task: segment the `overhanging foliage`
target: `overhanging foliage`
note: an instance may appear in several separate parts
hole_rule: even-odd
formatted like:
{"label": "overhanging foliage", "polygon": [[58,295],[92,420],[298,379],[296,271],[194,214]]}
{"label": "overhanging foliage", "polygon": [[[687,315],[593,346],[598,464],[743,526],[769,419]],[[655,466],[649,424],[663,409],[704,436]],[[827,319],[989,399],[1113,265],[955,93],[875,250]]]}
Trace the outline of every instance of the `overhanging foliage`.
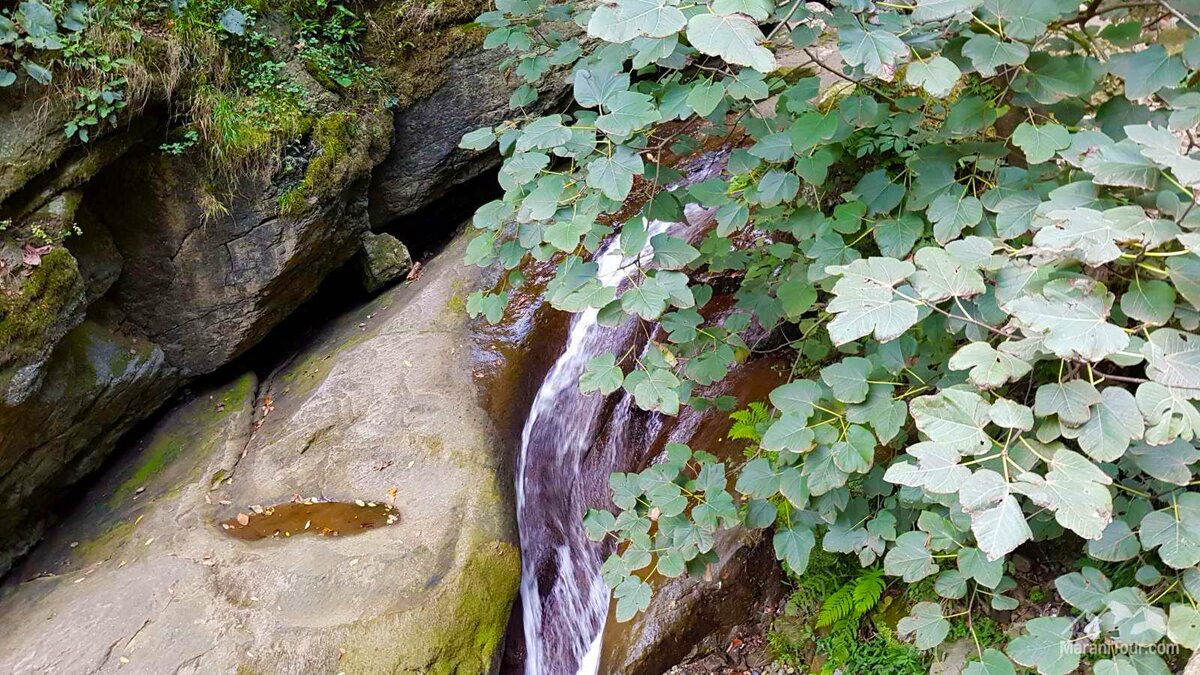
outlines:
{"label": "overhanging foliage", "polygon": [[[651,571],[674,577],[708,561],[720,526],[772,527],[777,557],[801,574],[814,546],[849,554],[911,584],[933,576],[942,601],[918,603],[898,628],[926,650],[949,634],[948,617],[981,608],[1014,609],[1004,559],[1025,542],[1075,536],[1096,564],[1137,561],[1139,584],[1118,588],[1092,565],[1057,579],[1057,590],[1077,614],[1034,619],[1004,652],[981,649],[967,673],[1012,673],[1015,663],[1048,675],[1064,675],[1080,665],[1081,644],[1103,636],[1127,645],[1200,647],[1200,495],[1193,490],[1200,414],[1200,288],[1200,213],[1193,208],[1200,172],[1193,131],[1200,118],[1198,1],[1079,4],[1073,0],[917,0],[915,4],[845,0],[825,5],[759,0],[617,0],[593,6],[502,0],[479,21],[493,29],[486,44],[514,51],[506,66],[529,83],[510,102],[518,108],[536,98],[538,80],[570,71],[577,111],[470,133],[462,146],[481,150],[499,143],[505,197],[480,209],[468,261],[511,268],[510,286],[524,281],[516,269],[527,256],[559,261],[546,295],[553,306],[571,312],[596,309],[602,323],[657,322],[656,338],[642,354],[605,354],[590,362],[581,386],[606,395],[624,387],[642,408],[675,415],[682,405],[706,406],[692,391],[719,380],[754,348],[744,339],[754,325],[796,339],[793,379],[770,394],[771,415],[743,415],[737,435],[756,442],[750,458],[735,471],[707,453],[672,444],[663,463],[610,480],[619,514],[589,511],[588,532],[624,544],[603,568],[624,619],[649,605]],[[749,138],[729,155],[729,177],[661,191],[677,174],[659,162],[668,146],[685,153],[734,124]],[[674,234],[648,235],[648,220],[679,220],[687,203],[715,209],[715,224],[695,246]],[[617,286],[601,284],[590,255],[612,235],[636,262]],[[1146,652],[1099,661],[1096,672],[1168,672],[1162,658]],[[704,312],[715,273],[737,280],[735,311]],[[604,224],[631,192],[637,178],[651,195],[640,214],[614,227]],[[471,296],[468,309],[497,321],[510,293],[506,289]],[[816,76],[792,77],[778,67],[785,54],[837,83],[830,93]],[[585,29],[587,37],[564,38],[567,21]]]}

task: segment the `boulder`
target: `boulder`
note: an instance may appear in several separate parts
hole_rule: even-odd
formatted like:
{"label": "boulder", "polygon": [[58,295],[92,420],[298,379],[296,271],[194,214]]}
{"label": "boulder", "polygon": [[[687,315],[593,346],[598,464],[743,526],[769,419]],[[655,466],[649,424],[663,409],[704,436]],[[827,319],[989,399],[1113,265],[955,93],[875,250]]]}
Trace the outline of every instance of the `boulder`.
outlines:
{"label": "boulder", "polygon": [[[21,398],[15,391],[6,391],[3,373],[25,370],[27,374],[40,372],[45,359],[60,339],[84,319],[86,289],[77,261],[67,249],[59,247],[48,250],[15,243],[0,244],[0,272],[9,267],[15,268],[15,275],[0,274],[0,397],[10,401]],[[30,264],[7,261],[28,259]]]}
{"label": "boulder", "polygon": [[13,560],[37,541],[53,513],[53,507],[77,482],[97,469],[118,438],[157,408],[179,383],[178,375],[166,365],[162,351],[153,344],[123,335],[95,321],[86,321],[61,339],[41,370],[31,377],[25,368],[0,372],[0,391],[8,391],[9,398],[0,402],[0,574],[8,570]]}
{"label": "boulder", "polygon": [[67,190],[57,193],[40,206],[19,218],[20,227],[33,233],[34,237],[59,242],[74,233],[75,219],[82,195],[78,191]]}
{"label": "boulder", "polygon": [[19,190],[25,183],[51,166],[71,144],[62,129],[72,113],[68,100],[49,94],[53,91],[48,87],[43,87],[23,79],[23,86],[0,87],[0,203]]}
{"label": "boulder", "polygon": [[86,208],[81,208],[76,214],[76,223],[80,230],[79,234],[67,240],[66,245],[77,261],[80,273],[84,281],[85,296],[86,302],[90,305],[103,297],[119,277],[123,266],[123,259],[107,227]]}
{"label": "boulder", "polygon": [[355,258],[362,283],[368,293],[373,293],[404,278],[413,267],[413,262],[406,246],[394,237],[386,233],[376,234],[366,231],[362,236],[360,249]]}
{"label": "boulder", "polygon": [[386,149],[389,131],[381,115],[354,119],[336,112],[316,124],[314,145],[301,185],[285,189],[260,172],[240,172],[227,181],[205,166],[155,152],[131,156],[103,172],[88,186],[87,203],[109,229],[125,264],[111,294],[128,322],[164,349],[169,363],[188,375],[206,374],[247,350],[314,293],[327,274],[354,255],[359,237],[367,228],[366,191],[370,171]]}
{"label": "boulder", "polygon": [[9,199],[1,199],[0,217],[20,219],[26,214],[38,209],[67,190],[76,190],[142,140],[160,122],[152,117],[132,119],[120,127],[120,131],[92,139],[87,145],[68,147],[48,169],[30,180],[15,194]]}
{"label": "boulder", "polygon": [[[0,671],[18,673],[63,672],[122,673],[485,673],[493,671],[519,581],[519,554],[504,450],[475,390],[467,321],[455,299],[476,273],[460,264],[466,241],[461,237],[414,282],[395,288],[336,321],[259,385],[251,375],[175,407],[106,474],[77,511],[40,546],[0,591]],[[315,518],[254,542],[230,535],[294,506],[302,498],[326,500],[304,508],[363,508],[392,503],[398,522],[367,529],[346,526],[339,536],[315,534],[326,526]]]}
{"label": "boulder", "polygon": [[76,215],[82,198],[78,192],[68,190],[56,195],[36,208],[24,213],[14,223],[9,219],[0,235],[0,371],[15,368],[27,368],[30,373],[39,371],[45,358],[64,335],[83,320],[86,304],[92,300],[76,259],[61,243],[77,232]]}

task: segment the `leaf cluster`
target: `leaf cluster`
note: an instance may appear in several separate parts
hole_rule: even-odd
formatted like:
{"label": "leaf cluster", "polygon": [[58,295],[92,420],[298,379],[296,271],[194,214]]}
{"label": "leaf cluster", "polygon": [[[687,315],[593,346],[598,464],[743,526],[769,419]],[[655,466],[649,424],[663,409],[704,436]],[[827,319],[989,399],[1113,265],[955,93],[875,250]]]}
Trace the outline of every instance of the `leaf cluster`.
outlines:
{"label": "leaf cluster", "polygon": [[[770,528],[777,557],[792,573],[803,573],[814,548],[851,555],[910,585],[931,579],[938,598],[917,603],[896,631],[924,651],[943,643],[959,615],[1019,607],[1005,561],[1016,548],[1073,534],[1094,562],[1138,561],[1134,584],[1117,587],[1092,565],[1059,578],[1055,588],[1073,612],[1034,619],[1003,649],[979,647],[968,673],[1014,672],[1016,665],[1061,675],[1079,666],[1081,641],[1110,639],[1126,645],[1200,647],[1194,579],[1200,559],[1200,493],[1193,488],[1200,451],[1200,213],[1195,209],[1200,163],[1195,133],[1200,122],[1200,4],[1160,1],[1149,15],[1119,3],[1054,0],[917,0],[913,3],[835,2],[822,9],[799,2],[614,0],[593,7],[503,0],[479,22],[492,29],[486,46],[512,50],[507,66],[527,81],[513,108],[529,105],[545,77],[568,77],[575,108],[470,132],[461,145],[472,150],[500,149],[503,197],[480,208],[467,261],[517,270],[528,259],[556,265],[545,299],[558,310],[592,313],[603,327],[639,323],[647,348],[592,358],[581,380],[584,391],[631,397],[638,407],[663,414],[706,405],[702,392],[756,352],[755,334],[784,339],[794,357],[793,377],[770,393],[768,418],[753,408],[735,419],[734,435],[756,443],[725,485],[726,464],[702,451],[675,445],[667,462],[612,479],[618,514],[589,512],[589,531],[625,544],[604,568],[623,619],[649,604],[651,591],[643,569],[680,573],[706,559],[716,527]],[[735,137],[720,169],[676,170],[666,151]],[[467,307],[496,321],[522,278],[516,273],[493,293],[474,293]],[[1167,663],[1150,651],[1110,658],[1096,669],[1167,672]],[[816,68],[815,75],[778,76],[779,57],[789,51]],[[651,197],[634,217],[612,222],[637,184]],[[595,39],[570,38],[569,21]]]}
{"label": "leaf cluster", "polygon": [[0,87],[9,87],[17,81],[17,75],[11,68],[19,66],[30,78],[41,84],[49,84],[52,78],[48,60],[78,44],[81,34],[92,21],[92,12],[87,3],[79,1],[68,3],[59,0],[46,3],[39,0],[25,0],[15,7],[0,10]]}

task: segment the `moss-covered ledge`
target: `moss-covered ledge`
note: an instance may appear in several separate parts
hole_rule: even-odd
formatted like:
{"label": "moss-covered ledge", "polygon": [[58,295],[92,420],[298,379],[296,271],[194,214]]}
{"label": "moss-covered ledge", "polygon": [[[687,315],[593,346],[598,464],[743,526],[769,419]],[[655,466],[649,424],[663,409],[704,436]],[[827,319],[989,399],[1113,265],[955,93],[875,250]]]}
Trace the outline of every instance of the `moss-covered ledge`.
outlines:
{"label": "moss-covered ledge", "polygon": [[511,542],[495,540],[472,544],[467,560],[455,577],[437,582],[440,586],[434,598],[415,611],[384,616],[352,626],[342,646],[338,668],[343,672],[445,675],[481,675],[493,672],[501,655],[507,622],[519,589],[521,568],[519,548]]}
{"label": "moss-covered ledge", "polygon": [[83,319],[84,285],[76,259],[65,248],[57,248],[40,257],[40,262],[25,274],[19,272],[7,276],[0,270],[0,372],[9,366],[20,365],[48,352],[58,340]]}

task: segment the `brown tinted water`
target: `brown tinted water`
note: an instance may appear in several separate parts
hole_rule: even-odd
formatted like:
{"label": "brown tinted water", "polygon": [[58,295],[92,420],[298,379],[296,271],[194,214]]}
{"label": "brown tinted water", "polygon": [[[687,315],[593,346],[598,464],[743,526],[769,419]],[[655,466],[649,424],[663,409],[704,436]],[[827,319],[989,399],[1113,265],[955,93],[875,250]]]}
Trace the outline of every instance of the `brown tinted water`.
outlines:
{"label": "brown tinted water", "polygon": [[370,502],[290,502],[260,509],[251,509],[225,521],[221,524],[224,531],[235,538],[252,541],[273,537],[289,537],[304,534],[315,534],[321,536],[341,536],[359,534],[369,530],[394,524],[399,522],[399,512],[389,505]]}

